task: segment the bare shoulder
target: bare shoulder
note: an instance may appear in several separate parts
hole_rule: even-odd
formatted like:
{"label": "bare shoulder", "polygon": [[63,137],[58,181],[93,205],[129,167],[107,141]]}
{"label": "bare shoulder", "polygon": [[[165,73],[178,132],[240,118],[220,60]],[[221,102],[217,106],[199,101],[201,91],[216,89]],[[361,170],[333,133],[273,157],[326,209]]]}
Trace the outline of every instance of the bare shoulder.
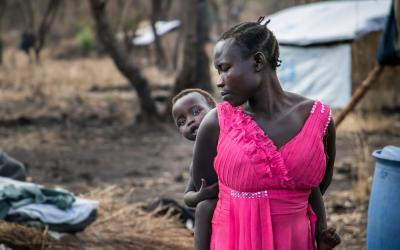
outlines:
{"label": "bare shoulder", "polygon": [[287,92],[288,95],[292,103],[292,110],[299,114],[303,117],[307,117],[309,114],[315,102],[315,100],[313,100],[295,93]]}
{"label": "bare shoulder", "polygon": [[207,113],[200,125],[198,132],[197,138],[196,140],[206,137],[207,138],[213,138],[218,137],[219,133],[218,113],[217,112],[216,108],[213,109]]}
{"label": "bare shoulder", "polygon": [[214,108],[208,112],[201,123],[199,130],[208,129],[219,129],[218,118],[218,114],[216,108]]}

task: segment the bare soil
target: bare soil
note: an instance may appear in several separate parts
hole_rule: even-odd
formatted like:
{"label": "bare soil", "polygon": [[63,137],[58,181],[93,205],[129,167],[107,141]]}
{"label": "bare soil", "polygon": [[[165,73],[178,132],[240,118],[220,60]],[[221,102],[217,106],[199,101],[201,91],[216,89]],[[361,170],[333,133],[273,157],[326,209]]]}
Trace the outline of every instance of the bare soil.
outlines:
{"label": "bare soil", "polygon": [[[31,180],[48,186],[61,186],[77,193],[84,193],[96,188],[116,184],[123,188],[135,190],[132,202],[147,202],[157,197],[164,196],[173,197],[181,201],[188,176],[188,165],[191,159],[193,144],[183,139],[170,123],[148,124],[136,124],[135,120],[138,104],[136,95],[108,58],[98,58],[63,60],[55,60],[45,56],[41,65],[30,64],[20,52],[8,49],[5,54],[5,65],[0,67],[0,128],[1,148],[6,152],[26,165]],[[338,249],[365,249],[367,209],[374,162],[371,156],[372,151],[387,145],[400,145],[400,114],[373,113],[361,115],[352,113],[337,131],[337,152],[334,179],[325,197],[329,226],[335,226],[343,241]],[[162,84],[167,85],[173,82],[173,75],[163,74],[152,68],[145,68],[144,72],[152,84]]]}

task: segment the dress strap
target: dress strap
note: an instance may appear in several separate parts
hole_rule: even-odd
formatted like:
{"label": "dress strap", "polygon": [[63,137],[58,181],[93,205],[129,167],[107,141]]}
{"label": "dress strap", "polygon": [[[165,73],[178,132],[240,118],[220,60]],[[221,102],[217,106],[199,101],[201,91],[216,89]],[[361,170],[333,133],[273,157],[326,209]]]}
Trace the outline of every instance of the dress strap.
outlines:
{"label": "dress strap", "polygon": [[332,113],[331,108],[327,105],[318,100],[316,100],[311,110],[311,114],[313,115],[314,119],[314,121],[318,124],[318,128],[322,136],[326,135],[327,128],[332,118]]}

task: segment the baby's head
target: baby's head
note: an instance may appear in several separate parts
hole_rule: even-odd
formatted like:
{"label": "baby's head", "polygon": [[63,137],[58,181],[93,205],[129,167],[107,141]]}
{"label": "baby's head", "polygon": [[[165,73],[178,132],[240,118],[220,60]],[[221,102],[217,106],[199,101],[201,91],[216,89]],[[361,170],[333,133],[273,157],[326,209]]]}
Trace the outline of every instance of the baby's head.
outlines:
{"label": "baby's head", "polygon": [[217,105],[213,97],[207,92],[203,90],[199,89],[185,89],[176,95],[172,100],[172,113],[174,121],[180,132],[183,136],[189,140],[193,141],[196,139],[197,131],[199,127],[201,122],[206,114]]}

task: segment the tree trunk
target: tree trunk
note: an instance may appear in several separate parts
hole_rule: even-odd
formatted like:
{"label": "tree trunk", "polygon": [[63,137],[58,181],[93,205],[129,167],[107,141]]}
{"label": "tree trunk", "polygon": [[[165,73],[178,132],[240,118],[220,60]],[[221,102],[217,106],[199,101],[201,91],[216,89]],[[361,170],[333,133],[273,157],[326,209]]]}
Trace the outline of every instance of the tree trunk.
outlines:
{"label": "tree trunk", "polygon": [[209,29],[207,5],[207,0],[185,0],[184,5],[185,14],[184,21],[184,32],[183,36],[184,40],[183,56],[183,60],[180,71],[176,79],[175,85],[173,93],[174,95],[186,88],[200,88],[207,91],[212,92],[209,68],[209,59],[206,50],[206,45],[209,39]]}
{"label": "tree trunk", "polygon": [[24,30],[27,32],[34,34],[36,29],[35,16],[34,10],[32,4],[30,0],[19,0],[19,5],[21,6],[22,16],[24,20],[24,26],[25,26]]}
{"label": "tree trunk", "polygon": [[2,22],[6,7],[6,0],[0,0],[0,65],[2,65],[3,61],[3,47],[2,32]]}
{"label": "tree trunk", "polygon": [[224,6],[226,7],[225,27],[224,30],[227,30],[232,26],[238,23],[240,19],[240,16],[244,9],[245,9],[246,1],[242,0],[231,1],[229,0],[225,0]]}
{"label": "tree trunk", "polygon": [[165,67],[166,65],[166,58],[164,50],[162,46],[160,37],[157,33],[156,28],[156,23],[158,19],[159,21],[160,14],[162,11],[161,7],[162,2],[161,1],[163,0],[152,0],[152,5],[151,18],[151,25],[154,36],[155,52],[156,50],[155,57],[155,61],[157,66],[161,67]]}
{"label": "tree trunk", "polygon": [[220,5],[217,0],[210,0],[210,4],[212,9],[213,16],[212,19],[215,23],[216,30],[217,34],[222,34],[224,31],[223,25],[223,21],[221,17],[221,9]]}
{"label": "tree trunk", "polygon": [[146,79],[141,75],[140,71],[125,55],[122,47],[118,44],[110,27],[110,24],[105,11],[106,5],[106,0],[90,0],[91,10],[96,23],[98,37],[103,44],[106,50],[110,55],[119,71],[128,79],[130,83],[135,89],[137,91],[140,102],[141,109],[141,113],[138,119],[141,120],[143,119],[148,120],[159,117],[157,113],[156,108],[150,94],[150,90]]}
{"label": "tree trunk", "polygon": [[48,4],[44,15],[38,30],[37,34],[37,38],[35,44],[35,54],[36,62],[40,62],[40,53],[44,45],[47,34],[49,33],[52,25],[55,19],[57,12],[58,9],[61,3],[61,0],[50,0]]}

